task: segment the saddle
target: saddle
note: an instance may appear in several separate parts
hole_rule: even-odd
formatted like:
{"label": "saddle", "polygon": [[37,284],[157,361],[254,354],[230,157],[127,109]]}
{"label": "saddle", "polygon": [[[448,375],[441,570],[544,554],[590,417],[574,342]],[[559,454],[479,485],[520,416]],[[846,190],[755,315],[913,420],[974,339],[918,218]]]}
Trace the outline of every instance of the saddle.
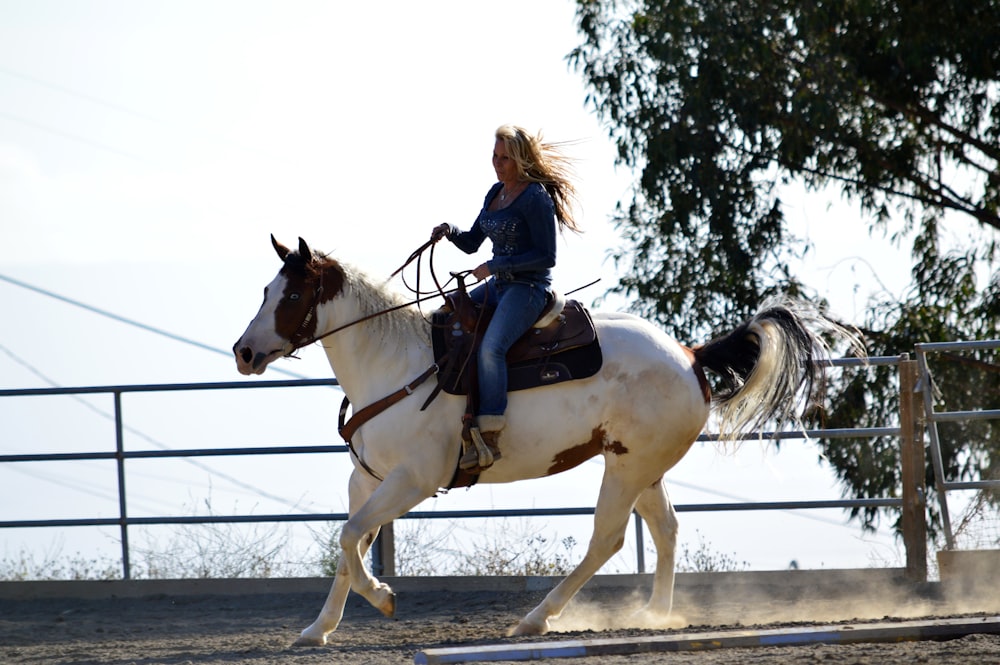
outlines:
{"label": "saddle", "polygon": [[[550,293],[546,307],[535,324],[508,351],[508,391],[518,391],[591,376],[601,369],[603,359],[595,328],[589,312],[581,303]],[[473,302],[463,288],[446,296],[446,305],[432,314],[432,342],[440,370],[437,376],[439,388],[452,395],[470,395],[476,392],[476,350],[494,312],[493,307]]]}

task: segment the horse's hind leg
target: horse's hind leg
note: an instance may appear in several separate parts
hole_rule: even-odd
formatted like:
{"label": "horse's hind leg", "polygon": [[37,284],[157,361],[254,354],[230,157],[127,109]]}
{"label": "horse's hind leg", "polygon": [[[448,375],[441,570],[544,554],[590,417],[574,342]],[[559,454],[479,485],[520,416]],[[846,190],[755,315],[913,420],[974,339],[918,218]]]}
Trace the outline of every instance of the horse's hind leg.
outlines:
{"label": "horse's hind leg", "polygon": [[649,614],[650,619],[664,618],[671,613],[674,584],[675,553],[678,522],[675,511],[670,501],[661,478],[641,493],[635,505],[636,510],[646,523],[656,548],[657,556],[652,592],[644,611]]}
{"label": "horse's hind leg", "polygon": [[546,633],[549,628],[549,619],[558,616],[581,587],[623,546],[628,520],[639,490],[636,484],[620,477],[612,471],[606,469],[594,515],[594,531],[584,558],[576,568],[553,589],[538,606],[528,613],[512,631],[511,635],[538,635]]}

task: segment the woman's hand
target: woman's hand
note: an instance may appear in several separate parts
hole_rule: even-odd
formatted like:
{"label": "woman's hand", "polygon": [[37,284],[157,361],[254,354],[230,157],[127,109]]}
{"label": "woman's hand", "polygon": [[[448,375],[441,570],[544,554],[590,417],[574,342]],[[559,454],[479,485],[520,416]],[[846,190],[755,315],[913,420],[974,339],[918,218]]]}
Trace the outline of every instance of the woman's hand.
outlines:
{"label": "woman's hand", "polygon": [[432,231],[431,237],[431,241],[436,243],[443,238],[447,236],[451,228],[450,224],[446,223],[442,223],[435,227]]}
{"label": "woman's hand", "polygon": [[472,274],[478,281],[482,281],[488,278],[491,274],[491,273],[486,263],[482,263],[473,270]]}

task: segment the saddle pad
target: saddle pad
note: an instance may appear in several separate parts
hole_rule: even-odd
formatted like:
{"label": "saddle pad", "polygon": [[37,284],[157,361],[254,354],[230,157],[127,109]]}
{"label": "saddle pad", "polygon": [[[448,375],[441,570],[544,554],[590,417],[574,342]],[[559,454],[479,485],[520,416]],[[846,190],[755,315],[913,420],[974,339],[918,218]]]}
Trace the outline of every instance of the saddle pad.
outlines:
{"label": "saddle pad", "polygon": [[599,341],[595,340],[586,346],[572,348],[553,355],[546,359],[536,359],[508,365],[508,391],[517,391],[547,385],[551,385],[565,381],[591,377],[599,371],[604,361]]}

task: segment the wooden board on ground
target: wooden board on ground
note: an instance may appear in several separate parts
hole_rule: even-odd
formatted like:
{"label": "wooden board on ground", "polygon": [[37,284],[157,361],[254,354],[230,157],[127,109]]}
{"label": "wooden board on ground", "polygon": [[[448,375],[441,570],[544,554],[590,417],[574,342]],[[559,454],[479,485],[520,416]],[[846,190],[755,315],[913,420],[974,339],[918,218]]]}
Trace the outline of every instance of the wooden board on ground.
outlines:
{"label": "wooden board on ground", "polygon": [[628,638],[553,641],[428,649],[417,653],[414,660],[417,665],[433,665],[455,663],[536,660],[555,658],[622,655],[659,652],[694,651],[742,647],[775,646],[793,646],[811,644],[845,644],[863,642],[890,642],[952,639],[972,634],[1000,634],[1000,616],[985,617],[811,626],[763,630],[731,630],[695,633],[679,633]]}

